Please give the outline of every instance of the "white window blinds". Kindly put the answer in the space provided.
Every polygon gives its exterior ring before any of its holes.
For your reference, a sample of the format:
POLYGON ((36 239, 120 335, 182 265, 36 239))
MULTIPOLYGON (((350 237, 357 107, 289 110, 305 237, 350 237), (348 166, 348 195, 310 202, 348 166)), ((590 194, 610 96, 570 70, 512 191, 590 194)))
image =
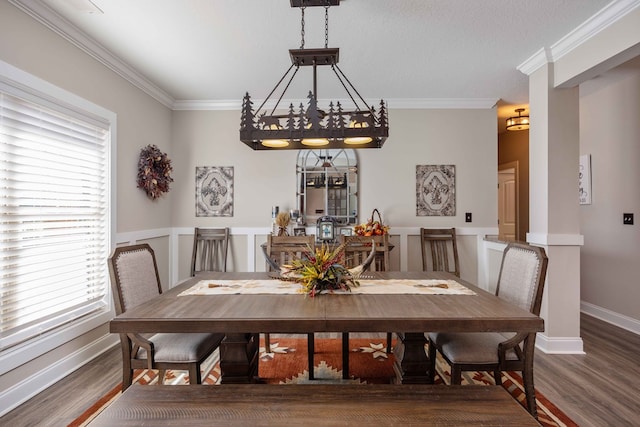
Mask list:
POLYGON ((56 109, 46 102, 42 103, 3 92, 0 88, 0 350, 9 347, 95 311, 108 308, 108 274, 105 267, 109 249, 109 125, 71 113, 64 108, 56 109))

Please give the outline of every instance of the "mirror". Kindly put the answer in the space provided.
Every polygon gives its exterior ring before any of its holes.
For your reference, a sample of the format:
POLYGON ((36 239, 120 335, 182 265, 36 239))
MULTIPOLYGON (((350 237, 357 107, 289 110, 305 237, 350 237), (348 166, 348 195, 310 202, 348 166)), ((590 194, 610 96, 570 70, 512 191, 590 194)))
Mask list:
POLYGON ((299 150, 296 169, 297 189, 297 208, 307 224, 315 224, 318 219, 324 216, 334 217, 336 225, 340 226, 355 225, 357 221, 358 170, 356 152, 352 149, 325 149, 323 150, 299 150))

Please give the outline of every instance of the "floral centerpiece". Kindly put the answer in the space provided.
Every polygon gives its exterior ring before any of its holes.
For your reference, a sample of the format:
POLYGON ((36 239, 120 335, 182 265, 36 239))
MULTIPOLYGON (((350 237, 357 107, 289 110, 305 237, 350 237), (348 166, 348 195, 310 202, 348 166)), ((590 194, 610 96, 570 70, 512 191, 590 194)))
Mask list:
POLYGON ((305 293, 313 297, 323 291, 345 290, 350 291, 352 286, 360 286, 356 276, 353 271, 348 269, 343 265, 345 256, 344 252, 345 244, 340 245, 333 250, 327 244, 323 244, 314 250, 310 249, 305 253, 303 258, 293 260, 291 264, 285 266, 281 269, 282 275, 301 284, 305 293))

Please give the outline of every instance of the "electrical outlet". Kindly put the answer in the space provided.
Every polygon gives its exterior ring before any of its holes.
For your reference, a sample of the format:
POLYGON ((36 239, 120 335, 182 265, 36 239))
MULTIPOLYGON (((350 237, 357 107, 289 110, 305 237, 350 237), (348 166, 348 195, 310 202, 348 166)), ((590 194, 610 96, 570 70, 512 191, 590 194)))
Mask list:
POLYGON ((623 213, 623 224, 628 225, 633 225, 634 223, 634 214, 632 213, 623 213))
POLYGON ((466 213, 465 214, 465 222, 469 223, 472 222, 472 213, 468 212, 466 213))

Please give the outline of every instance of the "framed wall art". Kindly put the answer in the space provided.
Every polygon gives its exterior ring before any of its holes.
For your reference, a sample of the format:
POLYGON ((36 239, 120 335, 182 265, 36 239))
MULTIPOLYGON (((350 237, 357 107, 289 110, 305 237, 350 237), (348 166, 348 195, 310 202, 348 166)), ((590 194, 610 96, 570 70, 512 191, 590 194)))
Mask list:
POLYGON ((233 217, 234 196, 233 187, 234 167, 217 167, 196 167, 196 217, 233 217))
POLYGON ((591 188, 591 155, 581 155, 579 158, 579 203, 582 205, 587 205, 592 203, 591 188))
POLYGON ((455 216, 456 212, 455 183, 455 165, 416 165, 416 216, 455 216))

